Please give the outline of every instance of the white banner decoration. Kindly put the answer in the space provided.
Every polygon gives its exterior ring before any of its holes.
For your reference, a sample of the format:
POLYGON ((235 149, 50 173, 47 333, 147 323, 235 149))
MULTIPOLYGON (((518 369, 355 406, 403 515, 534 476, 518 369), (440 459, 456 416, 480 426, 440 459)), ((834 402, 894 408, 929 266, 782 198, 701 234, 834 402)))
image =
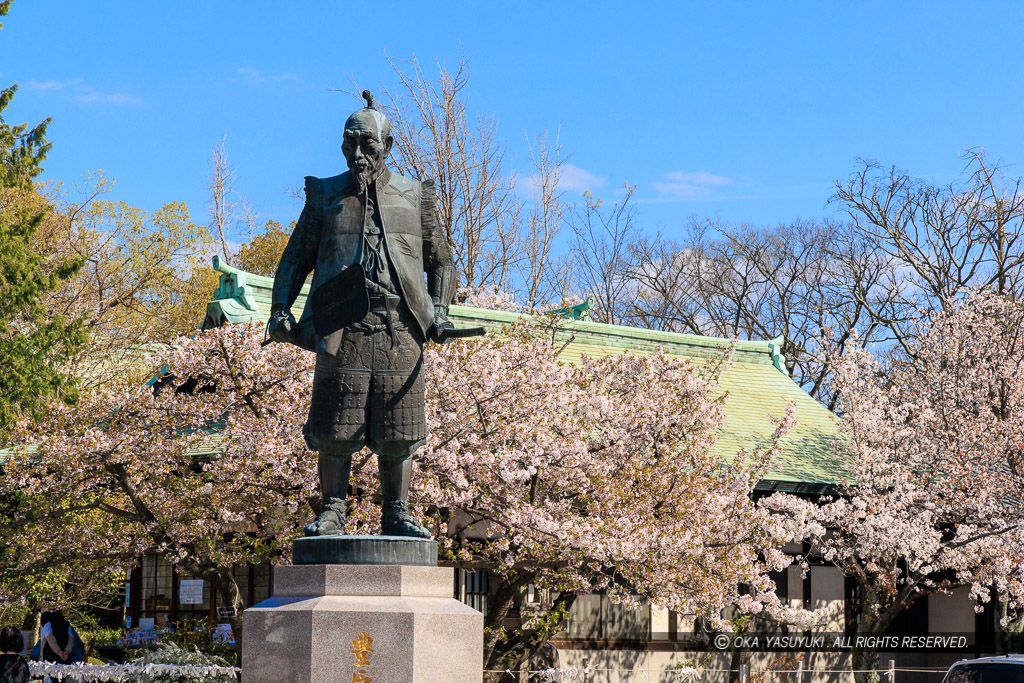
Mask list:
POLYGON ((180 676, 187 676, 191 681, 219 680, 226 676, 236 677, 240 670, 236 667, 176 665, 166 664, 106 664, 102 665, 81 663, 69 664, 61 664, 50 662, 28 661, 31 674, 35 677, 49 676, 55 680, 62 680, 66 678, 84 683, 91 683, 103 681, 124 681, 128 675, 138 673, 151 675, 166 674, 174 674, 180 676))
POLYGON ((540 676, 542 680, 551 683, 557 683, 560 681, 574 681, 576 680, 585 681, 591 670, 589 665, 583 668, 560 669, 556 668, 551 668, 543 670, 528 672, 540 676))
POLYGON ((702 675, 701 670, 688 666, 683 666, 676 671, 676 680, 685 683, 693 683, 700 680, 702 675))

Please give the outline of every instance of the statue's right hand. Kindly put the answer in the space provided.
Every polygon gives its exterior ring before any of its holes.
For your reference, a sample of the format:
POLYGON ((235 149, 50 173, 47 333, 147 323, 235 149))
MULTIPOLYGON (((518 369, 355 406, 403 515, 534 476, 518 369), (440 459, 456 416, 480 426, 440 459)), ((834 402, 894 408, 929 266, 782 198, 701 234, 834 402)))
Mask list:
POLYGON ((293 339, 296 326, 296 322, 294 317, 288 310, 282 310, 274 313, 270 319, 267 331, 269 337, 275 341, 289 343, 293 339))

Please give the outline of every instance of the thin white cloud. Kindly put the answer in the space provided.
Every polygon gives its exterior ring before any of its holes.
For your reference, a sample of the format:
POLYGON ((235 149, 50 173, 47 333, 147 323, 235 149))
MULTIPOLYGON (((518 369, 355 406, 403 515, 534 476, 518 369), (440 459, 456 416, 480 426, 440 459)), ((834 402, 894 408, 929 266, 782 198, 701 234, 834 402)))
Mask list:
POLYGON ((262 72, 254 68, 245 66, 238 69, 236 73, 245 80, 251 83, 261 83, 265 81, 265 77, 263 76, 262 72))
MULTIPOLYGON (((561 165, 558 186, 560 190, 579 192, 596 188, 604 185, 606 181, 604 177, 599 176, 572 164, 565 163, 561 165)), ((525 177, 526 184, 532 188, 537 188, 540 184, 540 178, 534 174, 525 177)), ((513 180, 518 186, 518 179, 513 180)))
POLYGON ((274 75, 264 73, 262 70, 247 66, 244 66, 237 69, 236 74, 250 84, 262 84, 273 81, 292 81, 299 82, 303 79, 297 75, 286 72, 274 75))
POLYGON ((39 81, 33 78, 27 81, 27 85, 30 89, 43 92, 61 90, 67 87, 79 86, 82 82, 82 78, 78 78, 63 80, 55 80, 39 81))
POLYGON ((605 178, 592 173, 575 165, 566 163, 561 166, 558 187, 563 190, 582 191, 599 187, 605 184, 605 178))
POLYGON ((75 101, 80 103, 97 104, 130 105, 140 106, 143 104, 141 100, 125 93, 103 93, 93 91, 75 96, 75 101))
POLYGON ((654 181, 653 185, 656 191, 665 196, 677 199, 703 199, 712 196, 716 189, 733 184, 733 179, 705 171, 686 172, 682 171, 675 171, 666 174, 665 180, 654 181))
POLYGON ((90 104, 131 105, 139 106, 143 104, 139 98, 124 92, 101 92, 81 78, 72 78, 72 79, 40 81, 36 79, 29 79, 26 84, 31 89, 43 93, 54 93, 65 91, 72 96, 74 101, 79 103, 90 104))

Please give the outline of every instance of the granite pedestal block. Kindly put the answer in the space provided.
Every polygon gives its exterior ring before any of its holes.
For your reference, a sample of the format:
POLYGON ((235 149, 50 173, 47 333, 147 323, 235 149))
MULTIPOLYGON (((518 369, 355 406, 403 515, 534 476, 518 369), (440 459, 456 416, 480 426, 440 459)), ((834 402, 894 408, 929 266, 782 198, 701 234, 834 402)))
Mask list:
POLYGON ((453 598, 453 569, 426 566, 309 564, 298 566, 283 566, 275 569, 273 597, 244 611, 242 683, 325 682, 372 681, 376 683, 478 683, 482 682, 483 615, 453 598))

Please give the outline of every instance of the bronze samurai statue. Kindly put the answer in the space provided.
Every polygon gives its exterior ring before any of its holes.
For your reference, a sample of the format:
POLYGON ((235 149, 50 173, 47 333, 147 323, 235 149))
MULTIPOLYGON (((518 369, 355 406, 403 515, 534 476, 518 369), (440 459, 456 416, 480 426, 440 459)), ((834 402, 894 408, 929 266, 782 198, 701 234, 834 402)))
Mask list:
POLYGON ((451 252, 437 218, 432 180, 418 181, 394 173, 384 164, 394 142, 388 119, 376 108, 369 91, 362 92, 368 106, 352 114, 345 123, 342 149, 349 171, 330 178, 305 177, 305 205, 276 270, 268 332, 271 340, 296 344, 317 353, 311 406, 303 434, 310 449, 317 451, 322 508, 316 519, 305 527, 306 536, 343 535, 352 456, 366 446, 377 455, 382 497, 381 535, 430 538, 430 533, 409 514, 407 503, 413 452, 427 441, 422 365, 423 347, 428 340, 442 343, 457 337, 483 333, 482 327, 457 331, 447 317, 457 276, 451 252), (313 277, 305 308, 298 323, 289 311, 311 270, 313 277))

